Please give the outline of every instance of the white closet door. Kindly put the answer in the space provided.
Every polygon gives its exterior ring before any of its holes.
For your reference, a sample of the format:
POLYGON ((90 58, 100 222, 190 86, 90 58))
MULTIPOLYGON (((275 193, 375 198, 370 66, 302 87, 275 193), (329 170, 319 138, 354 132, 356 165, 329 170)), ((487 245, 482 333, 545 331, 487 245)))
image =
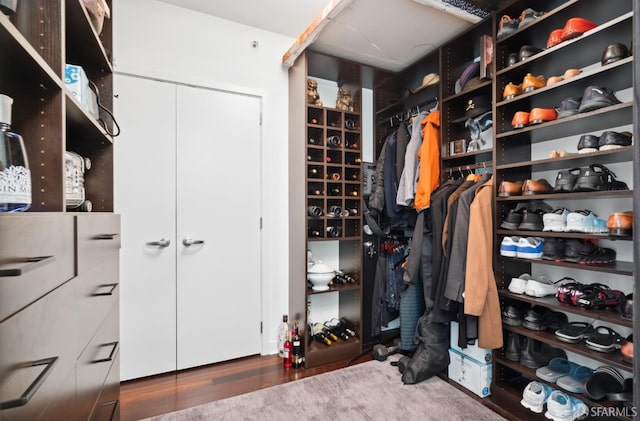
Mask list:
POLYGON ((177 98, 177 203, 178 224, 177 228, 178 266, 177 307, 178 369, 182 369, 254 354, 260 353, 260 275, 261 157, 260 98, 227 92, 179 86, 177 98), (196 242, 191 245, 183 245, 190 240, 196 242))
POLYGON ((121 381, 176 370, 176 263, 175 162, 176 149, 175 142, 176 87, 172 84, 121 75, 114 75, 114 91, 117 95, 114 106, 121 133, 114 142, 115 180, 115 212, 121 214, 122 229, 120 293, 121 347, 120 355, 121 381), (160 241, 164 237, 172 242, 166 247, 146 244, 160 241))

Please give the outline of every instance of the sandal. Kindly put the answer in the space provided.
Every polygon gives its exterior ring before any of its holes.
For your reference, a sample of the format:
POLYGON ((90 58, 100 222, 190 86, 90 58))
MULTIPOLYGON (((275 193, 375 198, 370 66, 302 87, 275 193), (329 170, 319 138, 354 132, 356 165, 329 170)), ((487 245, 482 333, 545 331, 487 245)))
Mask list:
POLYGON ((587 347, 595 351, 602 352, 612 352, 621 347, 624 340, 617 332, 610 328, 605 326, 600 326, 595 329, 595 331, 591 337, 587 339, 585 343, 587 347))
POLYGON ((571 299, 572 291, 577 288, 582 287, 582 284, 578 283, 575 279, 569 277, 565 277, 556 282, 560 282, 566 280, 571 281, 566 283, 559 286, 556 295, 558 301, 564 304, 571 304, 571 299))
POLYGON ((583 290, 581 296, 576 296, 576 300, 574 304, 580 307, 588 308, 603 307, 615 307, 621 304, 624 297, 624 292, 617 290, 613 290, 605 284, 595 283, 586 286, 583 290))
MULTIPOLYGON (((594 400, 599 400, 610 394, 619 394, 623 392, 625 380, 623 376, 614 368, 610 366, 602 366, 595 369, 593 375, 587 379, 584 385, 584 392, 587 397, 594 400)), ((624 399, 616 399, 620 401, 624 399)))
POLYGON ((595 330, 592 324, 584 322, 570 322, 560 329, 556 330, 555 334, 558 339, 564 342, 573 343, 578 343, 585 339, 589 338, 594 335, 595 330))

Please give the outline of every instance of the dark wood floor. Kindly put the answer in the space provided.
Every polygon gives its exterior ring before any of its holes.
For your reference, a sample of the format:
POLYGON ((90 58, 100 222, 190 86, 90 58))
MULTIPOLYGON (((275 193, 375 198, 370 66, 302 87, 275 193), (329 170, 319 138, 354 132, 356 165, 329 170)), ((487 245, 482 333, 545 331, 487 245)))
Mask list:
MULTIPOLYGON (((276 355, 269 356, 253 356, 193 369, 124 382, 121 385, 120 400, 121 421, 131 421, 191 407, 268 387, 333 370, 343 368, 347 365, 347 360, 310 369, 283 368, 281 359, 276 355)), ((365 355, 352 364, 372 360, 371 355, 365 355)))

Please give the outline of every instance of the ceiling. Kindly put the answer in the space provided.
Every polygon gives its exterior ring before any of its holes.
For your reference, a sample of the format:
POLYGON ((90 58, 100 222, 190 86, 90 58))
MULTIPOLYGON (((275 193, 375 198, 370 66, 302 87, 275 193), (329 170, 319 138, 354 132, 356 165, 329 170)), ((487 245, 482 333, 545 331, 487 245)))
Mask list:
MULTIPOLYGON (((400 71, 438 47, 487 15, 492 8, 500 7, 509 0, 349 0, 348 5, 321 28, 311 46, 313 50, 391 71, 400 71), (463 4, 461 8, 452 6, 463 4)), ((159 0, 178 6, 294 38, 299 36, 323 10, 330 0, 247 0, 219 1, 189 0, 159 0)))

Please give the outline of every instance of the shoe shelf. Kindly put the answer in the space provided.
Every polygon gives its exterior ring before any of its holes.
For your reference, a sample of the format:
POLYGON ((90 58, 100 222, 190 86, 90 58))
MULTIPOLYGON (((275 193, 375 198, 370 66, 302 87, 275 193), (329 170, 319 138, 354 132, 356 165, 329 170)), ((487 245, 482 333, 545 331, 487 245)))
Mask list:
MULTIPOLYGON (((512 142, 517 142, 521 139, 525 139, 533 143, 541 142, 572 135, 607 129, 608 128, 627 124, 632 120, 633 114, 633 103, 629 101, 588 112, 582 113, 572 116, 518 129, 511 129, 510 118, 508 122, 501 122, 506 131, 500 132, 496 135, 496 141, 499 143, 505 140, 512 142)), ((556 104, 550 104, 549 108, 554 107, 556 104)))
POLYGON ((570 193, 554 193, 544 194, 522 195, 503 197, 497 197, 497 202, 510 202, 514 201, 519 202, 523 201, 536 200, 571 199, 595 199, 599 198, 606 199, 616 198, 633 197, 633 190, 614 190, 612 191, 580 192, 570 193))
MULTIPOLYGON (((465 90, 442 99, 442 103, 456 102, 459 100, 463 100, 464 103, 471 97, 479 93, 483 93, 485 92, 489 93, 492 85, 492 80, 487 80, 481 82, 476 86, 470 89, 465 90)), ((461 121, 464 122, 464 120, 461 121)))
POLYGON ((539 171, 560 170, 575 167, 586 166, 595 162, 606 165, 607 164, 623 162, 628 162, 633 160, 633 146, 627 146, 616 149, 579 154, 577 153, 571 153, 563 157, 543 159, 539 160, 500 164, 496 165, 496 170, 526 169, 530 171, 539 171))
POLYGON ((309 290, 307 295, 325 294, 335 292, 341 292, 354 290, 358 291, 361 287, 359 282, 352 284, 337 284, 331 285, 329 289, 325 291, 319 291, 309 290))
POLYGON ((536 231, 514 230, 497 229, 496 234, 504 236, 517 236, 526 237, 530 236, 541 237, 564 238, 593 239, 603 239, 615 241, 632 241, 634 237, 628 236, 611 236, 607 234, 588 234, 576 232, 544 232, 536 231))
POLYGON ((557 266, 575 269, 587 270, 589 271, 607 273, 631 276, 633 275, 633 262, 617 261, 613 264, 609 265, 588 265, 568 262, 539 259, 528 259, 499 256, 497 257, 501 259, 507 259, 514 262, 531 263, 535 263, 544 265, 557 266))
POLYGON ((628 327, 633 327, 633 320, 623 318, 619 313, 614 310, 598 309, 588 309, 561 303, 553 296, 540 298, 519 294, 512 293, 504 289, 498 291, 500 297, 511 300, 516 300, 545 307, 555 311, 560 311, 575 314, 587 318, 614 323, 621 326, 628 327))
POLYGON ((622 360, 621 355, 619 350, 609 353, 605 353, 591 350, 582 343, 573 344, 561 341, 555 338, 555 334, 544 331, 535 331, 519 326, 510 326, 504 325, 503 328, 512 332, 540 341, 546 343, 555 348, 558 348, 581 355, 613 367, 630 373, 633 369, 632 365, 622 360))
MULTIPOLYGON (((589 406, 614 407, 617 405, 613 402, 601 400, 597 401, 589 399, 585 394, 570 392, 560 387, 555 383, 548 382, 536 376, 536 369, 527 367, 517 362, 506 359, 504 356, 497 354, 494 357, 494 362, 509 368, 520 373, 521 375, 525 377, 530 381, 535 381, 546 384, 555 389, 560 390, 582 401, 589 406)), ((522 397, 521 393, 519 397, 522 397)), ((531 414, 535 414, 532 411, 531 414)))

